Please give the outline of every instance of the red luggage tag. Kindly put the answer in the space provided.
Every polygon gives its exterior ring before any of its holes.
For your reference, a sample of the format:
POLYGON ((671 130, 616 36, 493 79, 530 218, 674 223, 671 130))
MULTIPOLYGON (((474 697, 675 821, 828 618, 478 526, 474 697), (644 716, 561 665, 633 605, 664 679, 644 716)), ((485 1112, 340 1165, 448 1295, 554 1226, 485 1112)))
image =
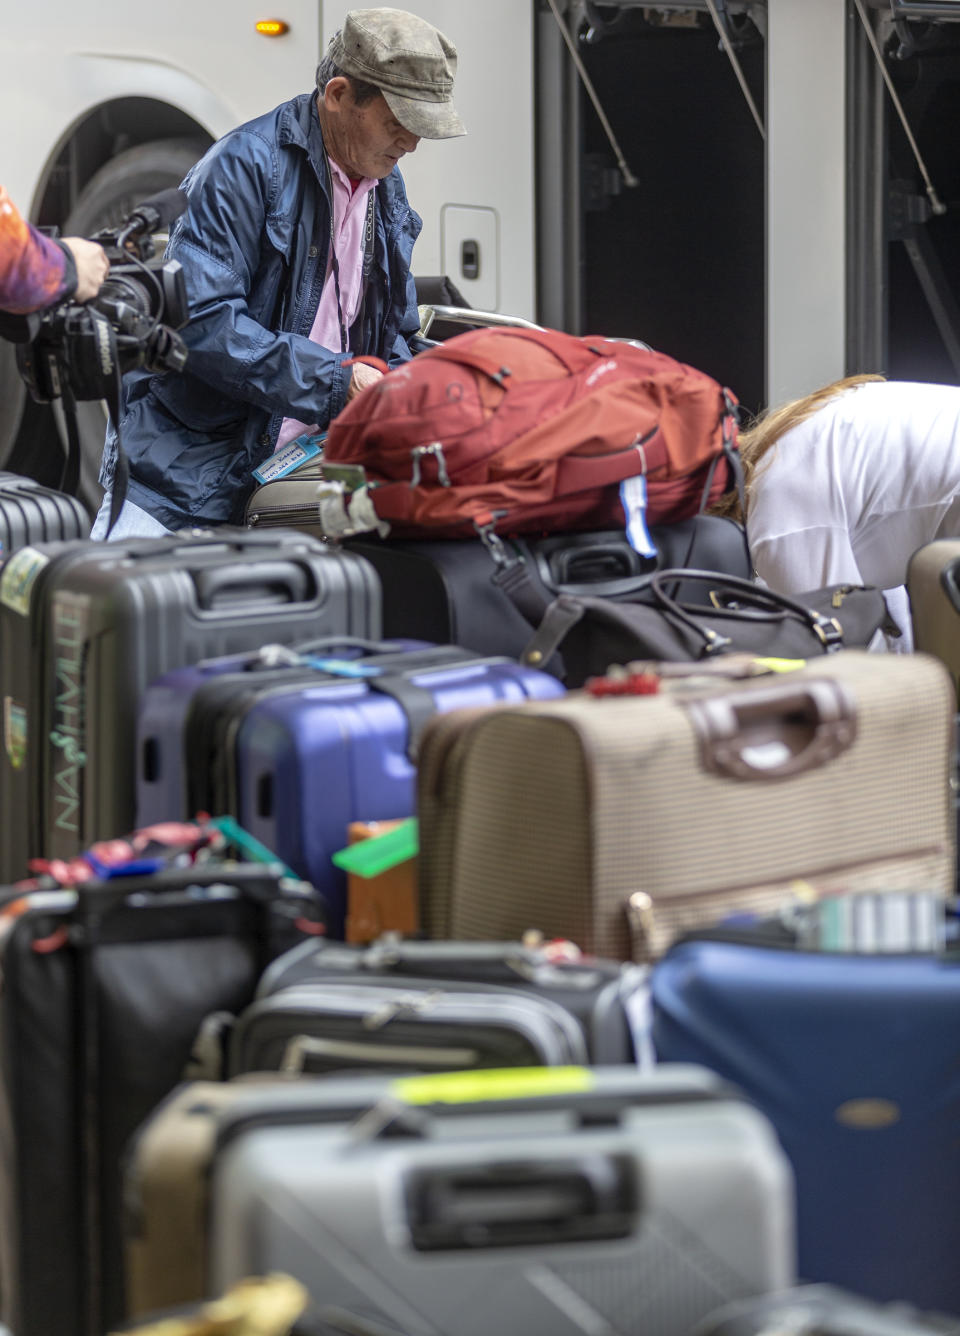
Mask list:
POLYGON ((586 679, 585 690, 594 697, 621 696, 635 696, 657 694, 660 690, 660 679, 654 672, 625 672, 621 675, 611 674, 605 677, 597 677, 586 679))

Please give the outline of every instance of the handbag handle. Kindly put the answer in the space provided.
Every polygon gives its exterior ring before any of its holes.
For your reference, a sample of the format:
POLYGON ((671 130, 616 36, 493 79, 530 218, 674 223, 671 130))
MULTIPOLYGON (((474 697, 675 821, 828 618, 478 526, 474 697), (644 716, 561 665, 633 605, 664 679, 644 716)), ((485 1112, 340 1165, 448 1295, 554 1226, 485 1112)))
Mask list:
MULTIPOLYGON (((658 602, 663 613, 674 618, 704 641, 706 656, 724 652, 730 645, 731 641, 710 628, 700 625, 696 619, 666 588, 667 584, 692 581, 711 584, 717 597, 732 593, 761 613, 767 613, 771 617, 790 615, 805 624, 823 643, 826 653, 843 647, 843 631, 838 619, 828 618, 787 596, 739 577, 674 568, 655 572, 650 578, 648 589, 658 602)), ((715 605, 723 611, 715 597, 715 605)))

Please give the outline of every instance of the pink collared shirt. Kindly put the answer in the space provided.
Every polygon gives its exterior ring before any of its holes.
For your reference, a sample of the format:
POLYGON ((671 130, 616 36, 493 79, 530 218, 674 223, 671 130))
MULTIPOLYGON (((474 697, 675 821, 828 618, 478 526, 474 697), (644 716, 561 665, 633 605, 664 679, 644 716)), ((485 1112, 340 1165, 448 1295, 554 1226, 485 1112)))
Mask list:
MULTIPOLYGON (((345 326, 348 332, 358 314, 361 299, 364 234, 368 194, 377 184, 376 179, 362 178, 354 190, 350 179, 336 163, 328 158, 333 195, 333 245, 339 266, 340 302, 345 326)), ((328 255, 326 274, 319 304, 309 336, 311 340, 333 351, 340 351, 341 343, 336 288, 333 275, 332 255, 328 255)), ((301 433, 319 431, 317 424, 305 424, 295 419, 285 418, 281 425, 275 449, 279 449, 301 433)))

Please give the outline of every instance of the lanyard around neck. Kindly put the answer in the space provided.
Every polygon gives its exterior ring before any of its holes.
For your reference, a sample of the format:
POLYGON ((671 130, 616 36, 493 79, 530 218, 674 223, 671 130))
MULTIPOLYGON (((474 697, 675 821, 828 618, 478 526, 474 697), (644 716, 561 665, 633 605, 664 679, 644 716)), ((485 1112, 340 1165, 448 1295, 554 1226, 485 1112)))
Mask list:
MULTIPOLYGON (((341 348, 341 353, 348 352, 349 336, 343 314, 340 281, 339 263, 335 247, 334 206, 334 184, 329 160, 326 156, 327 174, 329 193, 330 227, 330 253, 336 298, 341 348)), ((358 310, 362 311, 372 265, 375 218, 375 195, 376 191, 374 186, 368 193, 364 229, 364 240, 360 303, 358 310)))

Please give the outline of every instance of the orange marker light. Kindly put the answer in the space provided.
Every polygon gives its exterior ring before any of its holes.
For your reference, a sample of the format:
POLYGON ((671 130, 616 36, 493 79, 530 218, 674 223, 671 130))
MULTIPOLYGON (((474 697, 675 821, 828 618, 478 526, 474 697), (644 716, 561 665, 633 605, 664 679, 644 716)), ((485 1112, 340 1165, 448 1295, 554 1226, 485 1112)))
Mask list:
POLYGON ((285 21, 273 19, 258 21, 255 26, 257 33, 264 36, 273 37, 277 37, 286 34, 289 30, 289 26, 285 21))

